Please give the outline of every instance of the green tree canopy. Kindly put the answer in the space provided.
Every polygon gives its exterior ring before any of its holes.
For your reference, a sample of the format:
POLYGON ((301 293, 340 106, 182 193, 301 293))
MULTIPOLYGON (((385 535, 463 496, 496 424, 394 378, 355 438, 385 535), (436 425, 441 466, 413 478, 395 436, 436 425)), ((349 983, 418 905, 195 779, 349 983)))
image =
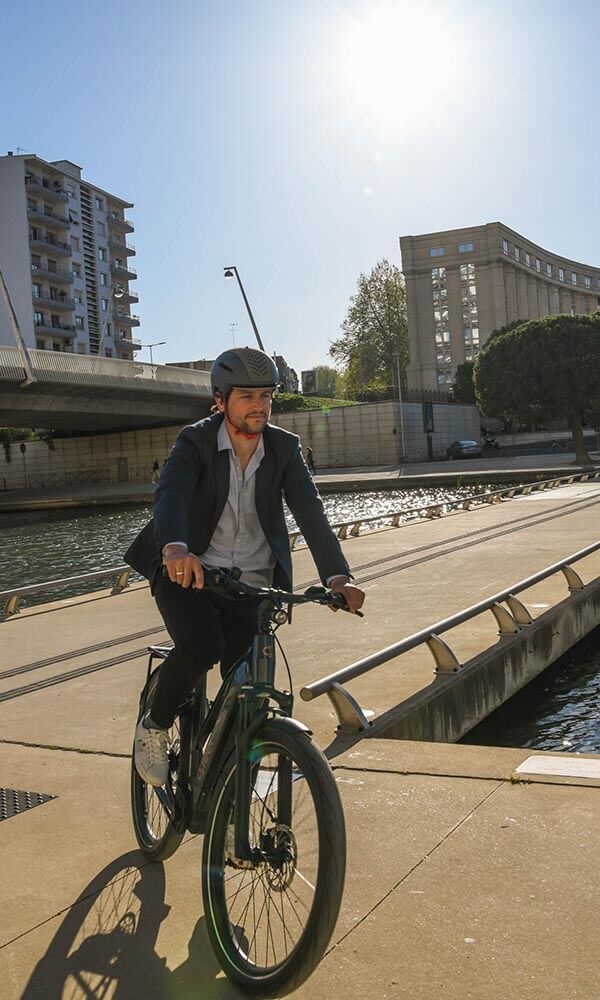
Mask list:
POLYGON ((587 315, 558 315, 524 323, 506 332, 500 331, 486 343, 475 365, 474 380, 479 406, 486 413, 502 414, 511 419, 537 423, 549 419, 565 418, 570 425, 576 452, 576 459, 579 464, 591 464, 583 439, 582 422, 600 411, 600 317, 587 315))
POLYGON ((459 403, 476 405, 476 399, 473 381, 474 362, 470 361, 466 361, 457 367, 453 387, 453 393, 455 400, 459 403))
POLYGON ((328 398, 340 398, 343 394, 344 388, 342 374, 335 368, 330 366, 323 365, 315 367, 316 379, 316 395, 328 398))
POLYGON ((408 341, 406 311, 406 296, 403 276, 398 268, 385 259, 377 263, 369 275, 361 274, 357 283, 357 292, 351 299, 346 317, 341 326, 343 335, 332 342, 329 353, 344 370, 347 395, 356 398, 372 391, 379 394, 392 385, 397 385, 397 372, 399 366, 403 382, 408 358, 408 341))

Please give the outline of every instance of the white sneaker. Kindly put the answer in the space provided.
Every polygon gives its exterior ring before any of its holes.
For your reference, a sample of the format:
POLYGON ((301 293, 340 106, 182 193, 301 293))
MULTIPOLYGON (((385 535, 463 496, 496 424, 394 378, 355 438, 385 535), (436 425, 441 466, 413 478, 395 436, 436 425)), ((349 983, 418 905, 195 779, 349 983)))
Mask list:
POLYGON ((143 719, 137 724, 134 743, 134 763, 137 771, 142 780, 155 787, 160 787, 166 783, 168 775, 168 734, 166 730, 153 728, 145 728, 143 719))

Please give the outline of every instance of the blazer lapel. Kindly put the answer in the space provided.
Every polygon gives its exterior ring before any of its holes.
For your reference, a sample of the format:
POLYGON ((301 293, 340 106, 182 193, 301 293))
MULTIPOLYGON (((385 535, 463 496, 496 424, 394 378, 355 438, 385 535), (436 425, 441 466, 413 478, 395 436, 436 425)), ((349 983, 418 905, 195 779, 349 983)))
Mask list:
POLYGON ((266 537, 269 538, 271 534, 271 522, 269 508, 269 504, 272 485, 274 480, 275 462, 272 450, 269 443, 267 434, 263 433, 265 453, 256 473, 255 492, 255 501, 258 517, 266 537))

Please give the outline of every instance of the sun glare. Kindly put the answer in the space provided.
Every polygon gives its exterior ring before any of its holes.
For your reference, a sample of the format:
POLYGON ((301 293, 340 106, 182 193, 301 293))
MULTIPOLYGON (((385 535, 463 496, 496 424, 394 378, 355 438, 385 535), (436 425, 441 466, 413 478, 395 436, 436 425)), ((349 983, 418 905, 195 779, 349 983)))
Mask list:
POLYGON ((340 32, 336 66, 337 79, 352 108, 364 113, 379 127, 394 126, 435 110, 437 104, 447 102, 458 83, 462 61, 458 34, 450 16, 451 5, 410 0, 381 0, 365 6, 363 13, 353 17, 340 32))

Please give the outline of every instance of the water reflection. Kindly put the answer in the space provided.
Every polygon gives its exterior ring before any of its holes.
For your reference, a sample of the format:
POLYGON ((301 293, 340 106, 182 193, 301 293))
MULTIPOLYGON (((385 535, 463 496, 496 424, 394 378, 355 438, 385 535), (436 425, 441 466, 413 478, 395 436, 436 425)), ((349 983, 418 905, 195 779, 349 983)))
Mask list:
POLYGON ((588 753, 600 753, 600 627, 571 649, 553 665, 469 733, 462 742, 472 744, 492 746, 526 747, 531 749, 588 753))

